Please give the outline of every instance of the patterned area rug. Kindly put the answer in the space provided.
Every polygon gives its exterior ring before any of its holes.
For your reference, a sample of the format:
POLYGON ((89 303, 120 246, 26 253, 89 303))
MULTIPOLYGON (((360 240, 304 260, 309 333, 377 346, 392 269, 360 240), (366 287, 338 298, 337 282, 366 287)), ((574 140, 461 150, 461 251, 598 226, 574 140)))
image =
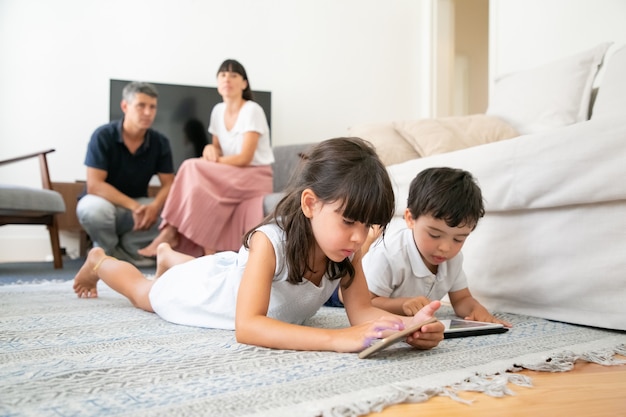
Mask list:
MULTIPOLYGON (((21 416, 169 416, 300 416, 355 416, 379 410, 388 405, 406 401, 423 401, 434 395, 450 395, 473 384, 493 395, 507 394, 510 383, 527 384, 521 374, 503 372, 516 366, 555 371, 578 359, 614 364, 619 362, 612 355, 626 352, 626 333, 578 326, 517 315, 499 315, 514 324, 514 328, 503 334, 445 340, 432 351, 416 351, 401 343, 369 359, 361 360, 354 354, 270 350, 238 344, 231 331, 211 330, 174 325, 134 308, 123 298, 101 284, 99 300, 75 299, 69 282, 0 286, 0 415, 21 416)), ((347 322, 343 309, 325 307, 310 321, 311 325, 333 328, 345 326, 347 322)), ((450 316, 449 308, 439 317, 450 316)))

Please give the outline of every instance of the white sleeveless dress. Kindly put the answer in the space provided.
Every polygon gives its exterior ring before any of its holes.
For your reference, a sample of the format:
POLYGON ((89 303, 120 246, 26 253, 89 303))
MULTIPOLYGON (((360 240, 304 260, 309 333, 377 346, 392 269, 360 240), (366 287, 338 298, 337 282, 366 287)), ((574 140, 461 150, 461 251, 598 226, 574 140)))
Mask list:
MULTIPOLYGON (((173 323, 191 326, 234 330, 237 293, 248 258, 249 251, 243 247, 237 252, 222 252, 212 255, 201 257, 171 268, 155 281, 149 295, 153 310, 163 319, 173 323)), ((275 223, 259 227, 257 231, 265 234, 272 243, 276 256, 276 270, 273 279, 268 312, 267 316, 289 323, 300 324, 314 315, 335 290, 340 280, 330 281, 326 275, 322 279, 319 287, 304 278, 302 283, 295 285, 288 282, 285 255, 284 233, 275 223)))

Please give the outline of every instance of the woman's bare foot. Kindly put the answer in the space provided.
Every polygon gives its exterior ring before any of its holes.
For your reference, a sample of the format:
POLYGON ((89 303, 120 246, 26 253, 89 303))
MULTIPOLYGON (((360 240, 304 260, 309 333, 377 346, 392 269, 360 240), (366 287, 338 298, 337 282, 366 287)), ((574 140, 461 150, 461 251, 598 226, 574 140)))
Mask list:
POLYGON ((95 247, 89 251, 86 261, 75 276, 73 288, 79 298, 97 298, 97 283, 99 279, 97 273, 97 268, 99 265, 107 256, 103 249, 99 247, 95 247))
POLYGON ((180 252, 175 251, 168 243, 163 242, 157 246, 157 266, 155 276, 155 278, 158 278, 169 269, 174 266, 188 261, 195 258, 191 256, 180 252))
POLYGON ((161 231, 157 237, 147 246, 138 250, 137 253, 142 256, 150 258, 153 258, 157 256, 157 250, 158 246, 162 243, 168 243, 171 247, 175 247, 178 243, 178 233, 177 229, 173 226, 167 224, 161 231))

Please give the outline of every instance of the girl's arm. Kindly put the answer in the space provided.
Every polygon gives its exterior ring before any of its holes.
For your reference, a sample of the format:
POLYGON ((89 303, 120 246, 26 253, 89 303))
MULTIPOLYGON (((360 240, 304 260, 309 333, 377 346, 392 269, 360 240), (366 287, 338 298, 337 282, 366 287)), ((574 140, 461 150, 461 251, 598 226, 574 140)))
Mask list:
POLYGON ((240 285, 237 299, 235 329, 236 338, 238 342, 254 345, 280 349, 309 350, 331 350, 332 342, 332 330, 312 328, 287 323, 267 317, 272 282, 276 266, 276 257, 273 246, 265 234, 261 232, 256 232, 250 237, 249 258, 240 285))
POLYGON ((300 350, 326 350, 342 352, 359 352, 369 345, 372 340, 391 333, 387 330, 399 330, 403 328, 402 320, 376 309, 377 314, 371 314, 371 321, 364 321, 358 325, 342 329, 323 329, 291 324, 267 317, 272 281, 276 265, 276 260, 273 247, 266 235, 261 232, 256 232, 251 236, 249 259, 241 281, 237 300, 235 330, 237 342, 272 348, 300 350))
MULTIPOLYGON (((354 325, 375 320, 381 317, 386 317, 392 320, 396 320, 402 321, 405 326, 415 323, 420 322, 432 317, 441 304, 439 301, 432 301, 412 317, 407 317, 393 314, 373 306, 371 302, 371 296, 364 275, 362 268, 361 261, 363 253, 358 250, 353 259, 353 263, 355 270, 355 276, 351 285, 347 288, 342 288, 343 302, 351 324, 354 325)), ((424 349, 429 349, 436 346, 443 338, 444 327, 442 323, 437 322, 422 327, 421 331, 408 338, 407 342, 416 347, 424 349)))

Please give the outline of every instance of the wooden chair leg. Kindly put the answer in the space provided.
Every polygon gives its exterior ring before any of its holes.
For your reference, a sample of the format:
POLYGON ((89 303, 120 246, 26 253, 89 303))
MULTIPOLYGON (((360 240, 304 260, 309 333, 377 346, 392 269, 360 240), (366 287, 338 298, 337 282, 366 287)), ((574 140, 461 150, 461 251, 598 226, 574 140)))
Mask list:
POLYGON ((87 234, 82 228, 79 233, 79 253, 80 257, 86 257, 88 251, 92 248, 93 244, 92 244, 91 240, 87 234))
POLYGON ((53 256, 54 260, 54 269, 63 269, 63 262, 62 253, 60 245, 59 234, 56 219, 54 219, 52 225, 47 226, 49 232, 52 249, 53 256))

